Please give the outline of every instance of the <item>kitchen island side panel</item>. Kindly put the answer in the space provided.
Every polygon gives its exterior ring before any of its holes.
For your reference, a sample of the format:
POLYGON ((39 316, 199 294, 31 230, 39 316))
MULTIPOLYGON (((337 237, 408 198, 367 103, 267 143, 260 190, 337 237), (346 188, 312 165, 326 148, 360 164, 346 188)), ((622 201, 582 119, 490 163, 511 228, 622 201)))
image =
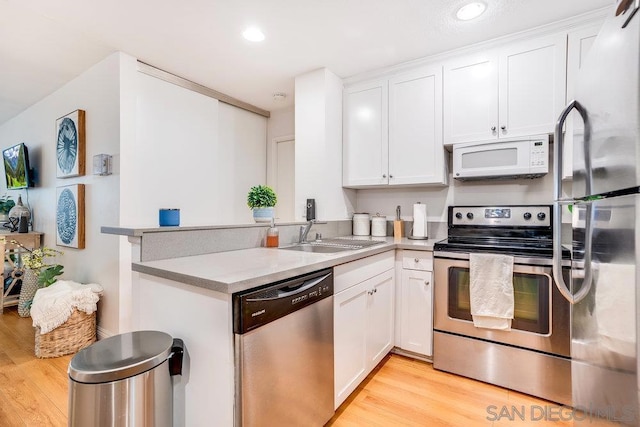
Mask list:
POLYGON ((233 426, 234 386, 234 361, 231 307, 231 295, 216 292, 144 274, 134 273, 139 276, 133 290, 133 321, 135 330, 157 330, 165 332, 184 341, 185 351, 182 376, 174 376, 174 426, 207 427, 212 425, 221 426, 233 426))

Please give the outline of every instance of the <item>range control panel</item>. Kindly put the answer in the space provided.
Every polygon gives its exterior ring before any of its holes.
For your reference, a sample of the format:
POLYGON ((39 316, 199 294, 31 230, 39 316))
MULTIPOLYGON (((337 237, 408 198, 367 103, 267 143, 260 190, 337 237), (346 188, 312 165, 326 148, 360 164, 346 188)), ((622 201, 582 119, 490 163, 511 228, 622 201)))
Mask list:
POLYGON ((475 226, 526 227, 549 227, 551 224, 551 206, 547 205, 531 205, 527 206, 454 206, 449 208, 449 225, 454 226, 466 225, 475 226))

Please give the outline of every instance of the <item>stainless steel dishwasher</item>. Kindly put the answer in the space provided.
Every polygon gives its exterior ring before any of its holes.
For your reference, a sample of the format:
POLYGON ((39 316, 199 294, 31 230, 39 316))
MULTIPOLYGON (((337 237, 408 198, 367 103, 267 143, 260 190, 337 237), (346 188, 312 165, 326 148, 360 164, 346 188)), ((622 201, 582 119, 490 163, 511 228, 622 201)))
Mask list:
POLYGON ((236 399, 235 422, 236 426, 322 426, 333 416, 334 372, 333 331, 333 274, 331 268, 269 285, 263 288, 233 295, 233 307, 235 343, 236 399))

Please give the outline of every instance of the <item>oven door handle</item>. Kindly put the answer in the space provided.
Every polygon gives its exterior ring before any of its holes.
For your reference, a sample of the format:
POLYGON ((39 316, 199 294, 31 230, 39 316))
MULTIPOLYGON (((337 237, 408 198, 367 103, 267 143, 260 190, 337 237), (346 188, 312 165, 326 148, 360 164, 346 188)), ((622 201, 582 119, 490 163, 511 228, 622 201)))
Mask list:
POLYGON ((585 229, 584 276, 583 283, 579 291, 574 295, 565 283, 562 273, 562 244, 561 240, 562 232, 562 206, 566 203, 557 201, 553 205, 554 212, 553 243, 553 263, 552 267, 554 283, 564 298, 572 304, 576 304, 583 300, 591 290, 592 284, 592 268, 591 264, 592 242, 592 227, 593 207, 591 201, 584 204, 586 208, 585 217, 585 229))

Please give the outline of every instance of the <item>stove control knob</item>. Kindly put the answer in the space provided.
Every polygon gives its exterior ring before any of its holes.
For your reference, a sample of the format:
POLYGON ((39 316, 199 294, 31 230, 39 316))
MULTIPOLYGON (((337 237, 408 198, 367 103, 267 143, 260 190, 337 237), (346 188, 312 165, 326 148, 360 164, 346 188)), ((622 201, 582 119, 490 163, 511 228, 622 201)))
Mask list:
POLYGON ((462 213, 458 212, 455 215, 455 217, 458 219, 462 219, 463 216, 462 213))
POLYGON ((537 214, 537 219, 542 221, 543 220, 546 218, 546 214, 543 212, 541 212, 537 214))
POLYGON ((473 213, 469 212, 466 215, 466 217, 470 220, 472 220, 474 217, 473 213))
POLYGON ((533 215, 529 212, 525 212, 527 213, 523 213, 525 214, 523 215, 525 220, 530 220, 532 216, 533 215))

